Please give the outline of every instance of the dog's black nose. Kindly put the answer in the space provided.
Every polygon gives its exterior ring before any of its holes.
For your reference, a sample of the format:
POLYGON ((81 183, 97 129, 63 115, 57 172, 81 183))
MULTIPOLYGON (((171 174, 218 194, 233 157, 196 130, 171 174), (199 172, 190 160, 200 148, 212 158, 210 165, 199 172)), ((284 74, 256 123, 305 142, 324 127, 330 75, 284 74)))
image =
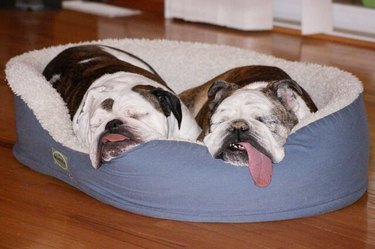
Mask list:
POLYGON ((118 119, 115 119, 110 121, 106 124, 105 129, 111 131, 112 131, 116 129, 124 123, 122 121, 118 119))
POLYGON ((228 130, 232 132, 239 133, 244 132, 249 130, 249 126, 247 122, 243 120, 236 120, 232 122, 228 130))
POLYGON ((237 140, 240 141, 242 140, 242 134, 249 130, 249 126, 247 122, 243 120, 237 120, 233 121, 228 129, 228 131, 232 132, 236 137, 237 140))

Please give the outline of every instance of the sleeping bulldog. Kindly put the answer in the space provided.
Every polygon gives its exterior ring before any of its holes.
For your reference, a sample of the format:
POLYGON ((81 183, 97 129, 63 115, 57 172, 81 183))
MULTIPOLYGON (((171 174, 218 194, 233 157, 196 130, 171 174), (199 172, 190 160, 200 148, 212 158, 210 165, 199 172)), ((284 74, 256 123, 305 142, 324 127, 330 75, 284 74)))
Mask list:
POLYGON ((185 91, 180 94, 180 98, 187 106, 202 129, 199 139, 203 141, 211 154, 215 157, 236 165, 248 165, 254 181, 257 186, 267 186, 271 183, 272 169, 272 163, 279 163, 284 157, 285 153, 283 147, 292 129, 297 123, 308 115, 318 110, 316 106, 307 92, 284 71, 276 67, 256 66, 246 66, 232 69, 212 79, 200 86, 185 91))
POLYGON ((73 124, 73 130, 78 139, 88 150, 93 167, 98 168, 102 163, 107 162, 141 143, 156 139, 170 139, 195 140, 201 131, 186 107, 153 68, 143 60, 125 51, 112 47, 101 45, 83 45, 69 48, 63 51, 50 61, 42 73, 66 102, 73 124))

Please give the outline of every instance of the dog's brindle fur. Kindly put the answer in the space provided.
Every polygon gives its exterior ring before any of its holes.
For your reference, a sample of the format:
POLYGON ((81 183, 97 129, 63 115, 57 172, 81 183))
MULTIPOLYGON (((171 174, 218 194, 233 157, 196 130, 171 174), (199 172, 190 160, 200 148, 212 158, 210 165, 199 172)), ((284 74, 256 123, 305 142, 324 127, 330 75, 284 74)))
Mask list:
MULTIPOLYGON (((198 140, 202 140, 210 126, 210 120, 215 110, 209 107, 210 102, 212 102, 214 96, 209 96, 209 90, 214 83, 221 80, 234 84, 238 86, 233 91, 249 84, 256 82, 273 82, 283 80, 291 80, 291 77, 285 72, 279 68, 270 66, 256 65, 252 65, 250 66, 245 66, 232 69, 227 71, 222 74, 215 77, 204 84, 197 87, 186 90, 179 95, 180 98, 190 111, 195 117, 198 124, 202 129, 202 132, 198 138, 198 140)), ((296 91, 306 103, 311 112, 316 112, 317 108, 308 93, 301 87, 301 92, 296 91)), ((225 93, 227 96, 230 95, 231 91, 225 93)), ((225 96, 220 99, 223 100, 226 96, 225 96)))
POLYGON ((51 61, 44 70, 43 74, 47 80, 51 82, 53 86, 65 101, 67 105, 71 119, 73 118, 86 92, 95 80, 106 74, 110 74, 122 71, 142 75, 164 86, 173 92, 167 85, 165 81, 156 73, 152 73, 142 68, 133 65, 119 59, 113 55, 101 49, 102 48, 118 49, 106 46, 89 45, 72 47, 65 50, 51 61), (72 63, 62 63, 69 60, 72 63), (86 60, 88 61, 84 63, 79 63, 86 60))

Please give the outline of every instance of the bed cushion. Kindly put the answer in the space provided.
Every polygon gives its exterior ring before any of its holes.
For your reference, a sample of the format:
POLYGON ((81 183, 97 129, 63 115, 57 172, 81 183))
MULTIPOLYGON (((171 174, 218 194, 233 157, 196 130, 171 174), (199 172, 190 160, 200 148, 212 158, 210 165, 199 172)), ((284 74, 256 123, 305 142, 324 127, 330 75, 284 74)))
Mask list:
POLYGON ((97 170, 92 167, 87 152, 79 144, 73 133, 67 109, 62 100, 41 74, 44 67, 53 56, 72 44, 33 51, 14 58, 7 64, 6 71, 7 80, 15 95, 17 142, 13 150, 16 157, 20 162, 37 171, 60 179, 101 201, 130 212, 157 217, 180 220, 218 222, 246 222, 280 220, 315 215, 339 209, 357 201, 367 190, 367 170, 369 154, 369 140, 366 114, 362 96, 363 88, 361 82, 353 75, 335 68, 297 62, 292 62, 233 47, 162 40, 137 40, 125 39, 97 41, 91 43, 102 43, 124 49, 136 54, 151 64, 169 84, 171 88, 178 92, 201 83, 232 67, 253 64, 260 64, 278 66, 287 72, 309 92, 320 109, 317 113, 308 117, 295 127, 285 146, 286 154, 284 161, 274 165, 272 183, 266 188, 258 188, 252 183, 247 167, 237 167, 211 157, 206 147, 200 144, 183 141, 152 141, 138 146, 97 170))

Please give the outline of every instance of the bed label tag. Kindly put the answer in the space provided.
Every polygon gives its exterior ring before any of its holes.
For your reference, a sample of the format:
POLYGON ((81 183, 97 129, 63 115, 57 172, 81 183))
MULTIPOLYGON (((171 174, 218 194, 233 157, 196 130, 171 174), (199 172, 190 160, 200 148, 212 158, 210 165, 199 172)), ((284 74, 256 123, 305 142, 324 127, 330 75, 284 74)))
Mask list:
POLYGON ((54 162, 54 163, 62 169, 66 171, 68 170, 68 165, 67 161, 68 161, 66 156, 65 156, 60 152, 57 150, 53 148, 52 149, 52 154, 54 162))

